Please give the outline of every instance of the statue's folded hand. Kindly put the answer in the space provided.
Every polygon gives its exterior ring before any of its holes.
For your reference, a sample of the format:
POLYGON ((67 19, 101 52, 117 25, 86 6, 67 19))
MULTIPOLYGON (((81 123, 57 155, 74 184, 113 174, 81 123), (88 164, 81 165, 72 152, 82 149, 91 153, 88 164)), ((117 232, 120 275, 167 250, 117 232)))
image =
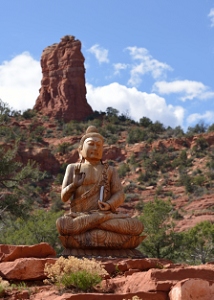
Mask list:
POLYGON ((106 202, 101 202, 103 201, 98 200, 98 205, 100 210, 107 211, 111 209, 110 205, 106 202))

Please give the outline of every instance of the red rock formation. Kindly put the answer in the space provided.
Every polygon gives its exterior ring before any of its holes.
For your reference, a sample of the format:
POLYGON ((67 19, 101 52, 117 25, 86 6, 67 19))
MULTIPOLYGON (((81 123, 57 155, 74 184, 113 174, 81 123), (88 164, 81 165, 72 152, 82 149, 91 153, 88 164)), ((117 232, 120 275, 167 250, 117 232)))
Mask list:
MULTIPOLYGON (((41 283, 41 280, 47 278, 44 272, 44 267, 46 263, 53 264, 57 261, 57 258, 35 258, 35 252, 37 256, 37 251, 32 251, 32 257, 23 258, 23 253, 19 252, 14 261, 0 262, 0 276, 5 280, 11 281, 18 280, 24 280, 26 283, 30 281, 31 283, 28 289, 28 293, 25 291, 18 291, 9 289, 6 293, 4 299, 31 299, 38 300, 42 299, 53 300, 97 300, 101 299, 106 300, 119 300, 132 299, 155 300, 210 300, 214 299, 214 266, 212 263, 198 266, 194 266, 174 264, 170 261, 162 259, 149 258, 137 259, 103 259, 101 260, 104 267, 109 274, 109 278, 105 279, 95 293, 75 293, 69 289, 62 294, 55 288, 41 283), (33 280, 35 283, 35 288, 31 289, 33 280), (135 295, 140 298, 134 298, 135 295)), ((48 245, 43 244, 28 246, 22 246, 25 253, 29 254, 29 247, 36 248, 45 246, 44 251, 48 245)), ((2 246, 2 250, 7 251, 7 249, 2 246)))
POLYGON ((19 258, 25 258, 30 257, 39 258, 56 257, 56 253, 54 249, 47 243, 43 242, 43 243, 32 245, 26 246, 28 245, 10 245, 0 244, 0 262, 14 261, 15 260, 19 258))
POLYGON ((87 102, 86 96, 84 58, 81 49, 81 42, 72 36, 64 36, 59 44, 54 44, 44 49, 41 59, 41 64, 43 76, 41 84, 40 94, 36 101, 34 109, 45 115, 59 119, 63 119, 66 123, 72 120, 82 120, 93 112, 90 106, 87 102))

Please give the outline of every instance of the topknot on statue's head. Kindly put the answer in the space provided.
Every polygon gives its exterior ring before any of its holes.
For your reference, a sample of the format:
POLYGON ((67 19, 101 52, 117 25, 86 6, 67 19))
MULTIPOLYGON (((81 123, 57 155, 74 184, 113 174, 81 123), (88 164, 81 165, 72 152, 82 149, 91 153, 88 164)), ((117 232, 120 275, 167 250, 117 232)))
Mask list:
POLYGON ((95 133, 98 133, 98 131, 96 127, 92 125, 88 127, 86 131, 86 134, 94 132, 93 133, 97 132, 95 133))
POLYGON ((88 127, 86 131, 85 136, 84 134, 80 141, 79 150, 80 151, 82 149, 84 142, 87 138, 97 137, 101 139, 104 144, 104 139, 102 135, 100 133, 99 135, 98 129, 94 126, 92 125, 88 127))

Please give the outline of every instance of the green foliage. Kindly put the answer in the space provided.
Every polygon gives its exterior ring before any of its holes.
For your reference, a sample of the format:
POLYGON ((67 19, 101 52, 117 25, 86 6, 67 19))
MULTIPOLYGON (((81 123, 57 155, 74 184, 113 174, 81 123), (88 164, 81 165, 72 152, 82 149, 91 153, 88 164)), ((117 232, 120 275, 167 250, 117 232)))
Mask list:
POLYGON ((111 107, 107 107, 106 111, 106 115, 109 117, 113 117, 113 116, 117 117, 119 113, 120 112, 116 109, 111 107))
POLYGON ((145 117, 141 118, 140 118, 139 122, 140 126, 144 126, 142 127, 146 128, 153 124, 153 123, 149 118, 145 117))
MULTIPOLYGON (((61 199, 59 194, 58 194, 53 191, 50 192, 51 204, 51 211, 56 212, 58 212, 63 210, 63 206, 64 204, 61 199)), ((62 183, 61 181, 60 185, 62 183)))
POLYGON ((172 162, 171 164, 173 168, 180 167, 186 167, 191 166, 192 162, 192 159, 188 159, 187 157, 187 153, 186 150, 182 150, 179 155, 179 157, 175 158, 172 162))
POLYGON ((180 184, 185 186, 186 193, 192 193, 194 189, 193 188, 192 180, 190 176, 187 174, 185 173, 187 172, 182 172, 180 175, 180 176, 179 180, 180 184))
POLYGON ((207 131, 207 127, 209 127, 202 121, 200 122, 193 127, 188 127, 186 135, 187 134, 188 136, 192 136, 196 134, 205 133, 207 131))
POLYGON ((0 284, 0 297, 2 297, 3 296, 5 291, 4 287, 0 284))
POLYGON ((210 132, 214 131, 214 123, 209 126, 207 131, 210 132))
POLYGON ((207 141, 206 141, 204 137, 200 137, 196 140, 195 144, 196 143, 192 150, 192 154, 196 154, 196 157, 202 157, 206 154, 204 153, 206 149, 207 149, 209 145, 207 141))
POLYGON ((121 178, 126 176, 127 172, 131 171, 130 170, 130 168, 128 164, 124 163, 123 163, 119 165, 118 172, 120 178, 121 176, 121 178))
POLYGON ((144 225, 144 231, 147 236, 145 240, 141 243, 141 248, 144 253, 150 257, 165 258, 172 258, 174 249, 176 246, 175 238, 176 234, 173 229, 173 224, 170 223, 170 218, 173 207, 169 201, 165 201, 155 198, 153 202, 148 202, 144 204, 143 209, 143 214, 140 219, 144 225))
POLYGON ((22 244, 27 245, 31 245, 36 244, 41 242, 45 242, 49 243, 53 247, 58 247, 58 234, 56 230, 56 220, 62 213, 61 211, 56 213, 56 212, 41 210, 35 210, 32 215, 27 218, 29 219, 17 218, 15 221, 8 219, 4 221, 4 226, 1 232, 0 243, 5 244, 11 244, 18 245, 22 244))
POLYGON ((155 170, 156 172, 160 170, 163 172, 167 170, 171 166, 168 154, 163 150, 162 152, 161 152, 154 150, 150 152, 149 156, 146 156, 148 157, 144 159, 143 164, 144 167, 147 174, 152 174, 155 170))
POLYGON ((66 274, 63 275, 61 279, 61 283, 67 288, 70 288, 75 287, 83 291, 87 291, 93 289, 91 288, 98 284, 102 281, 101 275, 100 277, 98 274, 92 274, 89 272, 85 270, 81 270, 74 273, 66 274))
POLYGON ((149 171, 146 170, 145 172, 141 172, 138 178, 138 181, 143 184, 143 183, 147 183, 147 185, 156 185, 157 183, 157 181, 158 175, 156 171, 149 170, 149 171))
POLYGON ((151 131, 157 134, 161 133, 165 131, 165 127, 164 126, 161 122, 157 121, 156 122, 150 125, 149 128, 151 131))
POLYGON ((6 103, 4 103, 0 98, 0 125, 6 124, 9 120, 10 109, 6 103))
POLYGON ((31 119, 36 116, 36 111, 32 109, 28 109, 24 111, 22 115, 24 119, 31 119))
POLYGON ((147 131, 145 131, 140 128, 132 128, 128 130, 127 143, 131 144, 139 142, 146 140, 148 136, 146 132, 147 131))
POLYGON ((82 134, 84 132, 85 128, 85 124, 75 121, 71 121, 68 123, 64 124, 63 129, 63 136, 75 135, 82 134))
POLYGON ((183 259, 184 259, 189 262, 187 263, 192 263, 196 264, 203 263, 214 260, 214 224, 213 224, 209 221, 205 221, 198 224, 194 227, 187 231, 182 233, 182 245, 183 250, 185 249, 185 251, 181 252, 182 254, 183 252, 183 259), (185 247, 186 244, 187 246, 185 247))
POLYGON ((182 128, 180 127, 182 126, 177 126, 173 129, 174 128, 167 128, 168 137, 175 137, 180 138, 184 136, 184 132, 182 128))
POLYGON ((88 291, 97 284, 101 282, 103 276, 107 275, 106 271, 103 267, 100 262, 96 261, 93 259, 90 260, 85 258, 81 259, 76 258, 71 256, 66 259, 61 257, 57 260, 55 264, 46 264, 44 271, 47 276, 50 280, 52 282, 56 283, 60 288, 63 287, 72 288, 74 287, 84 291, 88 291))
POLYGON ((71 151, 73 148, 71 144, 67 142, 63 142, 63 143, 58 145, 57 148, 57 152, 59 152, 63 154, 63 155, 71 151))
POLYGON ((18 145, 15 145, 13 149, 5 152, 4 149, 0 149, 0 186, 3 192, 1 201, 3 206, 6 207, 8 212, 15 216, 21 216, 25 217, 32 208, 33 210, 32 203, 38 199, 40 190, 36 183, 42 178, 43 174, 39 171, 38 167, 35 162, 30 161, 25 165, 20 162, 16 162, 16 157, 18 149, 18 145), (34 181, 35 185, 32 184, 34 181))
POLYGON ((10 117, 15 116, 16 116, 20 115, 20 111, 12 110, 14 109, 10 108, 8 104, 4 102, 0 99, 0 125, 4 125, 8 123, 10 119, 10 117))
POLYGON ((191 181, 194 185, 198 185, 201 186, 205 183, 206 179, 204 175, 196 175, 198 176, 194 176, 191 181))

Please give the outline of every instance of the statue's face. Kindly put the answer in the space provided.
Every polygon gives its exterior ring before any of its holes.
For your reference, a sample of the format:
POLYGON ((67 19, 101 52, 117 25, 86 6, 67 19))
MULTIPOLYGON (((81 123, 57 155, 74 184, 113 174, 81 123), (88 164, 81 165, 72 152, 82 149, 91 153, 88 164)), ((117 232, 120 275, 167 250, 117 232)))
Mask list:
POLYGON ((103 141, 98 137, 92 137, 88 138, 84 141, 82 150, 80 152, 83 157, 87 160, 90 161, 90 160, 95 161, 97 160, 98 161, 102 159, 103 149, 103 141))

